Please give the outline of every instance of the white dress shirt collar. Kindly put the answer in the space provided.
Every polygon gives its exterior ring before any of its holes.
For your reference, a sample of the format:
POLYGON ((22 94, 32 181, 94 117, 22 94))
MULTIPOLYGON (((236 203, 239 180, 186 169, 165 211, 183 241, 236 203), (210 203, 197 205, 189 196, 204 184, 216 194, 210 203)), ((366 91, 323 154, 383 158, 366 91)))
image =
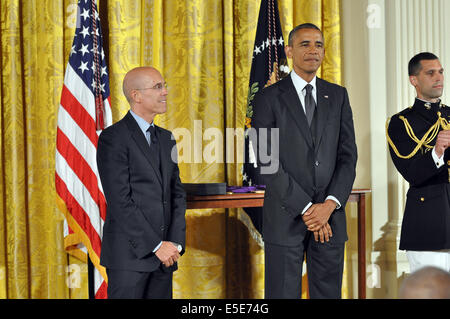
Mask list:
POLYGON ((317 103, 316 77, 317 79, 316 75, 309 83, 302 78, 298 75, 296 74, 294 70, 292 70, 291 74, 291 78, 293 82, 295 88, 298 95, 304 112, 305 112, 305 100, 306 90, 304 89, 307 84, 311 84, 313 88, 311 93, 316 103, 317 103))
POLYGON ((303 95, 307 92, 304 91, 305 86, 308 84, 309 84, 313 86, 313 96, 315 99, 316 93, 315 95, 316 89, 316 80, 317 76, 314 76, 314 77, 309 83, 302 78, 298 75, 296 74, 294 70, 292 70, 291 74, 291 78, 293 82, 294 86, 299 94, 302 93, 303 95))

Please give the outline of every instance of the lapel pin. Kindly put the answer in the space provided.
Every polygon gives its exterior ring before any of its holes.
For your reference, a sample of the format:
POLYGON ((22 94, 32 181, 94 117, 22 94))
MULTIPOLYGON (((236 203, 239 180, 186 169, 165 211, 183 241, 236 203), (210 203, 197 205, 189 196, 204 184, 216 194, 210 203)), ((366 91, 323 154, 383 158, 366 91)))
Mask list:
POLYGON ((328 99, 328 95, 326 95, 323 97, 328 99))
POLYGON ((428 102, 426 103, 425 104, 425 108, 428 110, 432 109, 431 108, 431 104, 428 102))

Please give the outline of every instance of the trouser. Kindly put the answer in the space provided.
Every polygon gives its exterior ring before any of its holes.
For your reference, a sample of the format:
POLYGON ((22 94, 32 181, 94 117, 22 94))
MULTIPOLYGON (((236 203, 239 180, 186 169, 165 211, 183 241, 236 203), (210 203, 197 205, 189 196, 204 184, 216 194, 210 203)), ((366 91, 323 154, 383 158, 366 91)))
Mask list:
POLYGON ((327 242, 323 243, 315 241, 310 231, 304 242, 295 247, 289 247, 265 243, 265 298, 288 299, 296 299, 301 298, 302 274, 302 267, 305 253, 306 253, 306 259, 309 293, 310 298, 320 298, 337 299, 341 298, 341 293, 344 259, 344 255, 345 243, 333 243, 332 238, 327 242))
POLYGON ((159 268, 152 272, 142 272, 125 270, 107 269, 108 281, 108 286, 107 293, 109 299, 172 299, 172 272, 164 272, 159 268))
POLYGON ((450 250, 439 250, 437 251, 407 251, 406 253, 410 266, 410 272, 412 273, 424 267, 428 266, 432 266, 440 268, 450 273, 450 250))

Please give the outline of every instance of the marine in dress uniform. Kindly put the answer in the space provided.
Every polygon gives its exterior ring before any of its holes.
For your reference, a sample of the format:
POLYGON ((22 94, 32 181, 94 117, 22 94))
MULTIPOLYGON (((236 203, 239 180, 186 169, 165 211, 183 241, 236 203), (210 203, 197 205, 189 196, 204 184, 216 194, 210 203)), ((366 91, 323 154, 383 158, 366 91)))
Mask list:
MULTIPOLYGON (((391 117, 387 127, 387 137, 392 160, 396 168, 410 185, 408 192, 401 230, 400 249, 406 251, 411 267, 411 272, 428 265, 438 266, 450 272, 450 189, 449 180, 450 158, 450 150, 445 148, 442 157, 438 155, 435 147, 441 131, 449 129, 450 113, 450 107, 441 103, 440 99, 434 99, 434 103, 422 99, 423 83, 417 83, 410 73, 411 83, 415 86, 419 97, 412 106, 391 117)), ((430 63, 440 66, 439 60, 426 59, 426 66, 430 63)), ((431 88, 440 88, 442 93, 442 85, 433 84, 435 80, 430 80, 431 88)), ((431 57, 423 54, 419 56, 419 63, 424 62, 421 57, 431 57)), ((427 72, 426 67, 422 67, 421 72, 427 72)))

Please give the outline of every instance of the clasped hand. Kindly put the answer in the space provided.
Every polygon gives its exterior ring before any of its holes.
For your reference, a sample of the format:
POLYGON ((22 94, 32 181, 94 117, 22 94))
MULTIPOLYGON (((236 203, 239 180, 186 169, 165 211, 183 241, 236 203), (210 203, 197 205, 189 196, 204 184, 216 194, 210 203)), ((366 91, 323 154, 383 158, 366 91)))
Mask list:
POLYGON ((178 259, 180 255, 177 248, 172 242, 168 241, 163 241, 160 247, 155 253, 155 254, 166 267, 172 266, 178 259))
POLYGON ((444 131, 440 131, 436 140, 435 146, 435 150, 436 154, 439 158, 444 154, 445 150, 449 147, 450 143, 450 130, 442 130, 444 131))
POLYGON ((314 237, 316 241, 320 240, 323 244, 325 240, 328 242, 330 237, 332 237, 332 231, 330 226, 328 223, 329 218, 336 207, 336 203, 332 200, 328 199, 323 203, 314 204, 303 214, 302 218, 306 225, 308 230, 314 232, 314 237))

